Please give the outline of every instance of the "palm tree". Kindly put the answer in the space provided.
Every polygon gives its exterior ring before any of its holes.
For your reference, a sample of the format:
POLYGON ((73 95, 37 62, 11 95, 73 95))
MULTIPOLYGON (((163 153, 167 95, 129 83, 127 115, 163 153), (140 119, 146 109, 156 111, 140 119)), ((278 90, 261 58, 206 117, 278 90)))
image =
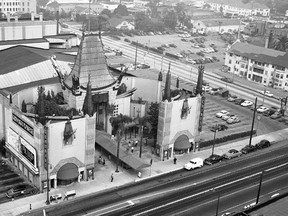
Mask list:
POLYGON ((288 38, 286 36, 282 36, 278 38, 276 38, 273 42, 273 47, 276 51, 277 50, 281 51, 286 52, 286 51, 288 48, 288 38))

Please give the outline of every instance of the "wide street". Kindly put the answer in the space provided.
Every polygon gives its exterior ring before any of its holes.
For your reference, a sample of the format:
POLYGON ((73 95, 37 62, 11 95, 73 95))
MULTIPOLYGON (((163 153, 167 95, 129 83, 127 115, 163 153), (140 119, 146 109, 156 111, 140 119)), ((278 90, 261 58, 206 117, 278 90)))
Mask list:
MULTIPOLYGON (((261 171, 266 170, 263 176, 263 182, 267 180, 269 176, 278 182, 275 187, 263 186, 263 194, 274 191, 280 187, 287 187, 287 183, 281 178, 275 176, 282 176, 282 171, 287 169, 287 159, 288 147, 283 147, 284 141, 280 143, 274 145, 268 149, 262 150, 231 160, 210 166, 205 166, 199 170, 189 171, 182 170, 166 175, 162 175, 155 178, 112 190, 97 194, 93 194, 46 208, 47 214, 55 216, 60 215, 77 215, 100 215, 104 214, 111 215, 154 215, 163 210, 163 215, 184 211, 182 215, 195 211, 199 211, 198 205, 207 210, 202 212, 205 216, 215 211, 215 197, 218 197, 219 193, 224 197, 220 206, 219 213, 231 208, 238 208, 248 202, 248 204, 256 198, 255 187, 246 187, 249 185, 258 185, 261 171), (223 205, 223 201, 228 198, 228 193, 232 193, 236 196, 233 196, 233 202, 228 202, 223 205), (244 186, 249 192, 243 190, 244 186), (240 195, 235 195, 238 190, 240 195), (277 169, 277 172, 272 171, 277 169)), ((33 211, 29 215, 42 215, 42 209, 33 211)))

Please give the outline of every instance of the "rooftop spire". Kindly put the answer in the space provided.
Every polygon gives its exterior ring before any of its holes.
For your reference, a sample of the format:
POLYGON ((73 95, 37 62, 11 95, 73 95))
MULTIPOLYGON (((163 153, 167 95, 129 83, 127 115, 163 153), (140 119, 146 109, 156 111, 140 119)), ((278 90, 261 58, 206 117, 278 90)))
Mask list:
POLYGON ((171 63, 169 63, 169 68, 166 76, 166 80, 165 85, 163 99, 162 99, 163 101, 168 100, 170 103, 171 101, 171 88, 170 90, 171 84, 171 80, 170 67, 171 63))

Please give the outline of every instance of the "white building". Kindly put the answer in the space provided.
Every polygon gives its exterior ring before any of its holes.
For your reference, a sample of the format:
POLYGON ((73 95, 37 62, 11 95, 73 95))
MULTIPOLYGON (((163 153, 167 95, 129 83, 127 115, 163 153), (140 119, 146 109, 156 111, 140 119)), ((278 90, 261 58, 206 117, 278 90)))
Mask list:
POLYGON ((252 80, 259 83, 273 87, 288 90, 288 53, 270 49, 236 41, 226 52, 225 60, 225 64, 228 68, 228 72, 233 73, 233 74, 246 77, 248 80, 252 80))
POLYGON ((214 11, 223 12, 224 15, 227 14, 235 15, 240 16, 244 16, 259 15, 267 17, 270 16, 270 10, 266 5, 258 3, 252 1, 248 3, 244 4, 242 1, 236 0, 207 0, 204 2, 212 7, 210 9, 214 11))
POLYGON ((14 14, 25 13, 29 13, 33 12, 36 13, 36 0, 2 0, 0 3, 0 12, 5 13, 3 14, 7 15, 7 13, 14 14))

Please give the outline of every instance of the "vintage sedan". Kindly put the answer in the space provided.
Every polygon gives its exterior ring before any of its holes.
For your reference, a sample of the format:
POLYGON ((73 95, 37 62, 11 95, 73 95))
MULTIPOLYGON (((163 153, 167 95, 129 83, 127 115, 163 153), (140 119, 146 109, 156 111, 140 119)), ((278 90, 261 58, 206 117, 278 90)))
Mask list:
POLYGON ((231 114, 229 112, 225 110, 221 110, 220 112, 216 113, 216 117, 221 118, 222 118, 223 115, 231 114))
POLYGON ((241 121, 239 117, 235 116, 231 117, 225 121, 228 123, 229 124, 237 123, 241 121))
POLYGON ((230 149, 227 153, 223 154, 223 158, 228 159, 230 159, 241 156, 243 154, 241 152, 235 149, 230 149))
POLYGON ((253 104, 254 103, 248 100, 245 100, 242 104, 241 102, 241 106, 246 107, 252 106, 253 104))

